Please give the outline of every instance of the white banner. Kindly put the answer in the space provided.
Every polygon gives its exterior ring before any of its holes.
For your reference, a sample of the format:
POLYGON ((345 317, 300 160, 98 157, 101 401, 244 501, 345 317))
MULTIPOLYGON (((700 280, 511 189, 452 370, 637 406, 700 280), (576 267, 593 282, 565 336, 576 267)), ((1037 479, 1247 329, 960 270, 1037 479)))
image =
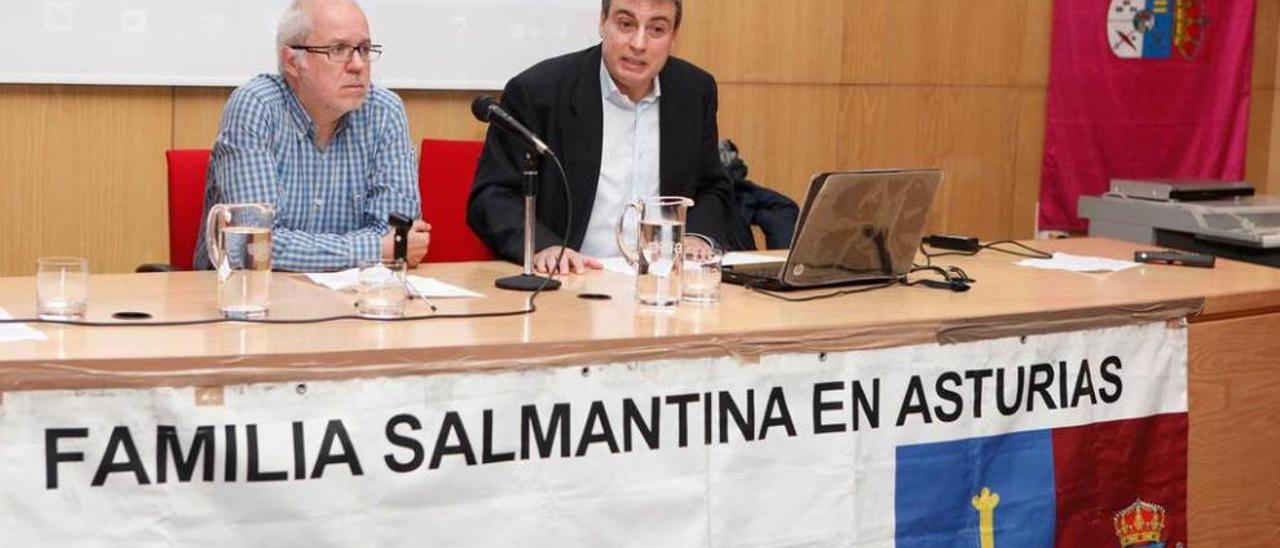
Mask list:
POLYGON ((912 478, 897 477, 895 456, 903 447, 1186 413, 1186 330, 1161 324, 942 346, 934 345, 819 355, 773 355, 748 365, 731 358, 605 364, 515 372, 227 387, 222 405, 198 406, 193 388, 6 393, 0 416, 0 521, 5 546, 889 546, 906 533, 895 525, 895 487, 912 478))

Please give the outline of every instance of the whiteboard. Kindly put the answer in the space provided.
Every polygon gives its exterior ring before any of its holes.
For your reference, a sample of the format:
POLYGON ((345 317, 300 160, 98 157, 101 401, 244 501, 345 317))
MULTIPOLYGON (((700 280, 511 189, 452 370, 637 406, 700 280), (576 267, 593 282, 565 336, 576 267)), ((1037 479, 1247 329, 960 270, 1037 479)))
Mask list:
MULTIPOLYGON (((0 83, 196 86, 239 86, 258 73, 276 72, 275 29, 290 0, 2 0, 4 16, 0 18, 0 83)), ((384 45, 384 55, 372 66, 373 81, 381 86, 400 89, 501 90, 508 79, 542 59, 598 44, 599 3, 594 0, 362 0, 374 42, 384 45)))

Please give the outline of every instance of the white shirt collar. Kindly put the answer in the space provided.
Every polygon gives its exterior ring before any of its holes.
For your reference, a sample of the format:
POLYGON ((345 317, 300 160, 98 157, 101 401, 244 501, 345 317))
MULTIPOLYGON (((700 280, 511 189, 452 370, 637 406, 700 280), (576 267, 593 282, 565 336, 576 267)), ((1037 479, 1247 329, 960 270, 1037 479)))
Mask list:
POLYGON ((660 77, 655 74, 653 88, 647 96, 637 103, 632 103, 629 97, 622 92, 608 71, 607 66, 602 58, 600 66, 600 75, 602 95, 604 99, 620 106, 631 107, 656 102, 661 96, 661 88, 660 77))

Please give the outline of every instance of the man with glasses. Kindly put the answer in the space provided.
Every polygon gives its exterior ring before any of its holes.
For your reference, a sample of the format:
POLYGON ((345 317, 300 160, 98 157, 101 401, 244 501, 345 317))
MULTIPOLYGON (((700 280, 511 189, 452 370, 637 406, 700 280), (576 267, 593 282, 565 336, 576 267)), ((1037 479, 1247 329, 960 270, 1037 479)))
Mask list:
MULTIPOLYGON (((539 63, 511 80, 503 91, 502 104, 558 153, 566 171, 572 199, 565 199, 560 176, 552 163, 542 165, 539 191, 534 266, 540 272, 578 272, 601 267, 598 257, 619 256, 613 235, 618 216, 628 202, 661 194, 691 197, 697 203, 688 213, 688 229, 727 243, 733 188, 721 169, 718 156, 717 91, 713 76, 693 65, 671 55, 682 17, 682 0, 601 0, 600 45, 539 63), (565 227, 566 208, 573 212, 573 227, 565 227), (565 231, 569 246, 557 264, 565 231)), ((469 199, 468 223, 499 257, 519 262, 523 253, 523 202, 521 186, 525 146, 505 133, 490 128, 469 199)))
MULTIPOLYGON (((370 66, 381 55, 381 47, 371 42, 366 16, 354 0, 295 0, 282 18, 277 33, 279 74, 262 74, 236 90, 225 107, 211 158, 204 201, 206 213, 216 203, 270 203, 277 208, 272 240, 273 269, 291 271, 327 271, 355 266, 362 261, 393 257, 395 241, 387 219, 393 212, 416 218, 420 213, 415 152, 409 139, 407 117, 402 101, 391 91, 370 85, 370 66)), ((424 259, 429 243, 429 225, 418 219, 409 232, 407 258, 411 267, 424 259)), ((205 247, 205 231, 202 227, 194 260, 197 268, 212 269, 205 247)))

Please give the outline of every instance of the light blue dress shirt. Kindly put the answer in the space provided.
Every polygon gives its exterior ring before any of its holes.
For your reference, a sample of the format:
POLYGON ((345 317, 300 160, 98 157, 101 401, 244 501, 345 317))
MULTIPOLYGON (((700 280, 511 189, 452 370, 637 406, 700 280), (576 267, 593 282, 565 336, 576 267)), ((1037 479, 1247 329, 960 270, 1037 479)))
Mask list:
MULTIPOLYGON (((636 104, 619 89, 602 61, 600 71, 603 117, 602 153, 600 174, 590 219, 580 252, 590 257, 615 257, 620 255, 616 245, 615 232, 618 216, 626 205, 638 199, 658 196, 660 191, 660 107, 661 87, 659 79, 655 77, 653 91, 636 104)), ((634 223, 628 223, 629 230, 624 236, 625 242, 636 242, 634 223)))
MULTIPOLYGON (((204 202, 205 217, 215 203, 271 203, 277 208, 272 237, 272 258, 274 270, 313 272, 339 270, 381 256, 380 239, 388 229, 388 215, 395 210, 415 219, 421 216, 415 151, 409 138, 407 116, 400 97, 388 90, 372 86, 362 106, 344 116, 325 150, 315 144, 316 126, 282 76, 264 73, 236 90, 226 105, 208 171, 204 202)), ((213 268, 206 253, 204 217, 194 260, 197 269, 213 268)))

